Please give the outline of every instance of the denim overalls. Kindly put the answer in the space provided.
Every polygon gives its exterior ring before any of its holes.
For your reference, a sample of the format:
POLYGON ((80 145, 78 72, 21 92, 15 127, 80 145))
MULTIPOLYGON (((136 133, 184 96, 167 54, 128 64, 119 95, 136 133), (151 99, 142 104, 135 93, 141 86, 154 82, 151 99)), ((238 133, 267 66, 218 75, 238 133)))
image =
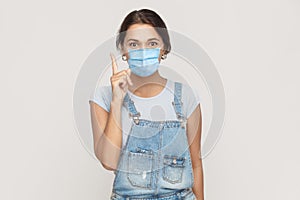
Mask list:
POLYGON ((123 104, 129 112, 129 116, 132 118, 130 131, 125 145, 122 149, 115 174, 115 178, 113 184, 113 188, 110 200, 181 200, 194 200, 196 198, 192 190, 194 180, 189 147, 186 132, 186 119, 182 112, 182 105, 181 98, 182 84, 179 82, 174 82, 174 101, 170 102, 173 106, 178 120, 153 121, 146 119, 139 118, 140 114, 136 109, 133 102, 127 93, 124 98, 123 104))

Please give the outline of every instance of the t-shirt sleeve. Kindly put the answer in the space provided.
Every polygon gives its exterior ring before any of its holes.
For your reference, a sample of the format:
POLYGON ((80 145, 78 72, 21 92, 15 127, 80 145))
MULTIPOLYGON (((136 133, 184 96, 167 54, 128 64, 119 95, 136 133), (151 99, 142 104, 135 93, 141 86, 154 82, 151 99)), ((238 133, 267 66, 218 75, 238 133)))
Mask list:
POLYGON ((185 114, 186 118, 190 118, 189 117, 193 112, 199 104, 200 103, 200 99, 199 95, 193 88, 186 84, 183 84, 182 89, 182 98, 184 106, 183 107, 185 114))
POLYGON ((100 86, 96 88, 94 92, 90 95, 89 102, 93 102, 100 106, 108 112, 110 111, 111 93, 111 86, 100 86))

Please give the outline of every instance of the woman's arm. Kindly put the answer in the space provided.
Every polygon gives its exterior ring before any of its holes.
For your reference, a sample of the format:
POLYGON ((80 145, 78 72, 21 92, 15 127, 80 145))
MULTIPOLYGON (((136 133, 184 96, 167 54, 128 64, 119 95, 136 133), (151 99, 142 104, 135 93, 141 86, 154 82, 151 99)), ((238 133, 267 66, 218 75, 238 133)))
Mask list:
POLYGON ((122 146, 122 137, 121 114, 121 110, 124 97, 128 89, 128 84, 133 85, 133 84, 130 78, 131 71, 130 69, 122 70, 118 72, 118 68, 116 60, 114 55, 110 54, 111 59, 112 63, 112 70, 113 74, 110 78, 112 89, 112 98, 110 104, 110 111, 108 112, 101 107, 94 103, 90 102, 90 107, 92 124, 94 144, 94 151, 96 156, 101 162, 104 168, 111 170, 116 170, 118 163, 120 154, 120 150, 122 146))
POLYGON ((204 193, 203 176, 203 172, 201 154, 201 136, 202 122, 201 109, 199 104, 190 116, 187 121, 187 133, 188 139, 190 146, 190 150, 192 163, 194 178, 193 192, 194 192, 197 198, 197 200, 204 200, 204 193))
POLYGON ((122 106, 120 101, 116 101, 112 100, 110 106, 110 112, 108 112, 98 105, 93 102, 90 102, 90 108, 92 124, 94 144, 94 151, 96 156, 100 161, 104 168, 108 170, 116 170, 118 162, 121 148, 122 144, 122 140, 121 115, 121 108, 122 106))

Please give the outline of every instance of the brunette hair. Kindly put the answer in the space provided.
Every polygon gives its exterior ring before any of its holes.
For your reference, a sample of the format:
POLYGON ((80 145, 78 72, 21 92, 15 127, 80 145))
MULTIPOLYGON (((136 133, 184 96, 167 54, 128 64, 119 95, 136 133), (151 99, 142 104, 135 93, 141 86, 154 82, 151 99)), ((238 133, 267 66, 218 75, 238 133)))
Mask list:
POLYGON ((126 16, 121 25, 117 35, 116 44, 117 49, 123 48, 125 36, 126 32, 131 25, 136 24, 148 24, 155 28, 156 32, 159 34, 163 41, 164 45, 165 54, 167 54, 170 52, 171 48, 170 40, 166 25, 159 15, 155 12, 151 10, 147 9, 141 9, 139 10, 135 10, 131 12, 126 16))

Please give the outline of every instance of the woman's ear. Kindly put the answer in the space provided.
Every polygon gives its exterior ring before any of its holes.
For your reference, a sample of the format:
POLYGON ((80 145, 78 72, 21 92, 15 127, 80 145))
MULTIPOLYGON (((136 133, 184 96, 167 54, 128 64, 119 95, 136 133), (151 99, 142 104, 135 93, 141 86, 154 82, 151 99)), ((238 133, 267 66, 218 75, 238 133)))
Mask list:
POLYGON ((167 55, 168 53, 168 52, 164 47, 163 45, 162 51, 162 55, 167 55))
POLYGON ((160 57, 165 54, 165 50, 162 48, 161 47, 160 53, 160 57))
POLYGON ((128 54, 126 50, 122 47, 121 46, 120 51, 122 60, 124 61, 128 60, 128 54))
POLYGON ((128 59, 127 55, 126 54, 122 54, 122 57, 121 57, 123 61, 127 61, 128 59))
POLYGON ((167 51, 163 49, 161 53, 160 58, 161 59, 165 60, 167 56, 167 51))
POLYGON ((167 51, 165 50, 163 50, 163 55, 167 55, 167 51))
POLYGON ((122 55, 121 53, 122 57, 123 62, 124 61, 127 61, 129 57, 127 52, 125 51, 121 51, 122 55))

